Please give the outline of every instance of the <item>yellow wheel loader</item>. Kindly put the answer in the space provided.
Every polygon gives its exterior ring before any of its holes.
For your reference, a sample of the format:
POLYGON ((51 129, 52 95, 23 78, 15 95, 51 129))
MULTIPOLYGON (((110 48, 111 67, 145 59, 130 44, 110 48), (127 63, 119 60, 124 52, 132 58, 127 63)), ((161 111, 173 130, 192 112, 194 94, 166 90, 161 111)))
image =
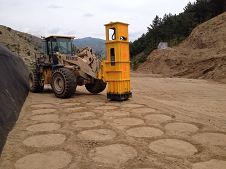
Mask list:
POLYGON ((84 85, 89 92, 94 93, 99 93, 103 91, 106 87, 106 82, 98 78, 98 73, 101 69, 101 63, 99 59, 95 56, 91 48, 87 46, 79 53, 73 56, 72 49, 72 40, 76 37, 72 36, 66 36, 52 35, 43 39, 42 44, 43 53, 36 55, 35 54, 36 68, 30 71, 29 77, 30 91, 35 93, 42 92, 45 84, 50 84, 56 97, 63 98, 67 98, 71 97, 74 93, 77 85, 81 86, 84 85))

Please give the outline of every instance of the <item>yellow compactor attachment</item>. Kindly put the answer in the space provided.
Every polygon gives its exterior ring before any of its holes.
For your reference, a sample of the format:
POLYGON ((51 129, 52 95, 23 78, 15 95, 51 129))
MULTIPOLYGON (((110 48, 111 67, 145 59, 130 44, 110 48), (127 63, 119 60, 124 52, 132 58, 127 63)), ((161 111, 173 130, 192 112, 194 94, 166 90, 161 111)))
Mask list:
POLYGON ((130 83, 130 64, 129 49, 128 28, 128 24, 120 22, 110 22, 109 24, 105 24, 106 34, 106 43, 105 43, 107 51, 107 60, 102 61, 102 68, 100 73, 99 74, 101 79, 102 79, 106 82, 108 82, 108 85, 107 98, 114 100, 125 100, 131 97, 132 97, 132 95, 130 83))

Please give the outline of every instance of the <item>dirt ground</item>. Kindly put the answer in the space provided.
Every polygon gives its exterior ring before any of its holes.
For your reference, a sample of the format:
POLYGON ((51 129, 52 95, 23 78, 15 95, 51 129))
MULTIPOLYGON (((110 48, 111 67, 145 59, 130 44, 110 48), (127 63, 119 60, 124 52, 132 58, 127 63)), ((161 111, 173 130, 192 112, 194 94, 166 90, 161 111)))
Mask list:
POLYGON ((106 95, 106 90, 100 94, 94 95, 88 93, 84 87, 78 87, 74 96, 69 99, 59 99, 54 96, 49 86, 45 87, 44 92, 39 94, 30 93, 23 107, 19 118, 14 128, 9 135, 0 160, 0 169, 58 169, 62 168, 69 169, 113 169, 118 168, 123 169, 127 168, 132 169, 149 169, 153 168, 162 169, 166 168, 223 169, 226 165, 226 85, 215 82, 209 82, 205 80, 200 80, 176 78, 162 78, 152 74, 147 75, 135 73, 131 73, 131 83, 133 96, 130 100, 121 102, 107 100, 106 95))

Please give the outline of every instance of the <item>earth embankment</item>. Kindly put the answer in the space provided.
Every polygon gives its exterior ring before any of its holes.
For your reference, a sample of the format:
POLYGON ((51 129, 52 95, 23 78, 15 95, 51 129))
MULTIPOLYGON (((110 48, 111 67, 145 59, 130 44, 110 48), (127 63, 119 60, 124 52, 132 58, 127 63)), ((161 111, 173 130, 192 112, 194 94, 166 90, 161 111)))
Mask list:
POLYGON ((198 26, 191 32, 190 36, 177 46, 170 47, 167 49, 160 50, 156 49, 149 55, 146 61, 138 67, 137 72, 144 73, 162 74, 163 76, 172 77, 170 76, 178 77, 210 79, 221 82, 226 83, 226 78, 225 74, 226 70, 226 12, 198 26))

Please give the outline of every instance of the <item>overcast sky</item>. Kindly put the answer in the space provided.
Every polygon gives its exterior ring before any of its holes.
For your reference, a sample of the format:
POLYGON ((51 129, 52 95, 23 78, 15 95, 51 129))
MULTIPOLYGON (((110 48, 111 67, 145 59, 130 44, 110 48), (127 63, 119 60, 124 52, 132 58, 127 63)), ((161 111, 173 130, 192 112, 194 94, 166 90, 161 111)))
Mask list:
POLYGON ((129 40, 133 41, 141 36, 142 34, 147 32, 147 29, 156 15, 162 18, 164 14, 180 14, 189 1, 194 3, 194 0, 91 0, 18 0, 0 0, 0 24, 16 30, 38 36, 48 36, 52 34, 65 35, 72 35, 77 37, 75 38, 80 38, 89 37, 105 39, 105 29, 103 25, 112 21, 114 22, 118 21, 120 22, 129 23, 129 40))

